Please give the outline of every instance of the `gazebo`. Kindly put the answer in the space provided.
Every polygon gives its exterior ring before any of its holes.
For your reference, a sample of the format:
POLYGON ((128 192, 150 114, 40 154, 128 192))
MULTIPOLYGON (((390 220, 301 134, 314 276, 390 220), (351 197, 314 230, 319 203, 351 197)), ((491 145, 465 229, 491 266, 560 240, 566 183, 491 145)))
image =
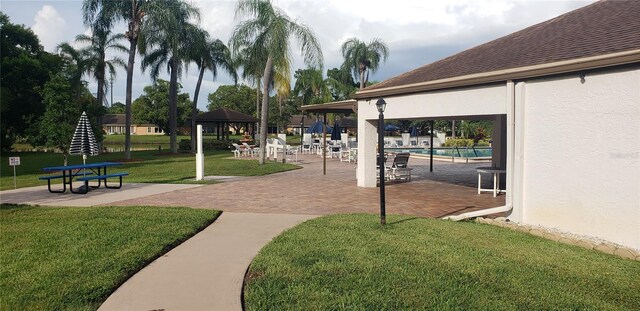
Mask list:
POLYGON ((249 133, 254 133, 256 128, 256 124, 259 120, 252 116, 233 110, 226 108, 220 108, 201 114, 196 117, 196 124, 201 124, 205 128, 214 128, 218 140, 227 138, 229 138, 229 126, 233 124, 242 125, 249 133))

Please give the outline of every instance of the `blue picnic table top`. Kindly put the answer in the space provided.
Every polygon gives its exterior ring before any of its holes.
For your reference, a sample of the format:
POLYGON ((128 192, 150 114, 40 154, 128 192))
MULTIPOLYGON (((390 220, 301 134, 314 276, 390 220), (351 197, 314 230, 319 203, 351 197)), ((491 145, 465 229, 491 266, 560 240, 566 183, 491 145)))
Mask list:
POLYGON ((122 165, 122 163, 118 162, 98 162, 96 163, 82 164, 62 166, 45 167, 43 170, 44 172, 59 171, 71 170, 80 169, 90 169, 95 168, 115 166, 122 165))

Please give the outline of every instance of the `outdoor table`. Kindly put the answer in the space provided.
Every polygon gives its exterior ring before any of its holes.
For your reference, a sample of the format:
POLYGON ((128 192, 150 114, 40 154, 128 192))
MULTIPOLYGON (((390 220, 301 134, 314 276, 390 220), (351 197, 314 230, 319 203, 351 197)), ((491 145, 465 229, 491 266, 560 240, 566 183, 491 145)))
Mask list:
POLYGON ((478 194, 481 194, 481 192, 493 192, 493 196, 496 197, 498 193, 504 193, 507 191, 499 189, 500 177, 500 173, 506 173, 506 169, 497 167, 480 167, 475 170, 478 172, 478 194), (493 189, 485 189, 481 188, 481 177, 482 173, 493 174, 493 189))
MULTIPOLYGON (((89 174, 93 174, 97 176, 103 175, 107 175, 107 168, 109 167, 123 165, 119 162, 97 162, 99 163, 80 164, 74 165, 60 166, 46 167, 42 170, 47 173, 62 171, 63 187, 62 191, 52 191, 49 183, 49 192, 63 193, 66 192, 66 185, 69 185, 70 192, 73 192, 72 184, 74 178, 84 176, 85 172, 89 171, 89 174)), ((98 188, 101 186, 102 180, 98 179, 98 186, 90 186, 93 188, 98 188)), ((106 179, 105 181, 105 187, 106 185, 106 179)))

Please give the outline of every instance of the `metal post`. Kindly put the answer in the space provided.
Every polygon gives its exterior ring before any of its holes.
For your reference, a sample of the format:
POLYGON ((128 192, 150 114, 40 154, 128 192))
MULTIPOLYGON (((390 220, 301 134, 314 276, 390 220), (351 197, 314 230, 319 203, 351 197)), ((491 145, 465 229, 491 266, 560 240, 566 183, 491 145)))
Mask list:
POLYGON ((434 126, 434 122, 432 119, 430 122, 430 172, 433 172, 433 151, 434 145, 433 147, 434 126))
POLYGON ((323 115, 323 137, 322 135, 323 143, 322 149, 323 167, 323 175, 326 175, 326 119, 327 115, 325 112, 323 115))
POLYGON ((385 198, 385 174, 384 151, 384 117, 383 112, 379 112, 378 129, 378 149, 379 157, 378 155, 379 170, 379 174, 380 178, 379 182, 380 194, 380 210, 381 224, 384 225, 386 224, 385 198))
POLYGON ((300 151, 302 152, 303 143, 304 143, 303 139, 304 133, 304 114, 302 114, 301 119, 300 134, 301 144, 300 142, 301 149, 300 151))

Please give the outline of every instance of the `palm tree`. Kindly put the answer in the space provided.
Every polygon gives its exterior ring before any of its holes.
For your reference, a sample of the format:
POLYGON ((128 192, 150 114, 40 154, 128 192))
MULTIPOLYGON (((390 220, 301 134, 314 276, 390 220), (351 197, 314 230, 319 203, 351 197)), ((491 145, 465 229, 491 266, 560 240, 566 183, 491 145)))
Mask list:
POLYGON ((84 0, 82 10, 85 24, 90 25, 95 28, 111 29, 114 23, 118 21, 124 21, 127 25, 127 29, 125 35, 129 43, 127 69, 126 93, 125 104, 125 158, 131 159, 131 114, 132 92, 133 72, 139 37, 144 28, 145 23, 158 12, 166 9, 167 1, 147 0, 84 0))
POLYGON ((330 101, 332 97, 330 88, 336 81, 331 78, 323 79, 321 70, 313 68, 306 69, 300 69, 295 72, 294 77, 296 80, 294 88, 294 94, 301 97, 303 104, 318 104, 330 101))
POLYGON ((230 45, 234 53, 250 51, 256 55, 253 59, 259 59, 258 55, 267 54, 262 80, 263 90, 260 138, 261 145, 259 163, 264 165, 267 130, 269 92, 273 80, 281 85, 290 78, 291 57, 290 52, 290 39, 295 38, 301 47, 303 59, 308 65, 322 67, 322 52, 318 42, 311 29, 290 19, 285 13, 278 8, 273 6, 270 1, 252 0, 239 0, 236 9, 236 15, 245 15, 253 18, 242 22, 235 27, 230 40, 230 45), (254 48, 247 49, 249 42, 254 48))
POLYGON ((379 39, 374 39, 368 44, 355 38, 351 38, 341 45, 341 49, 344 59, 343 67, 353 71, 354 76, 359 77, 360 89, 364 88, 368 82, 369 76, 369 71, 373 72, 377 71, 381 60, 385 62, 388 57, 389 51, 385 43, 379 39))
POLYGON ((66 65, 70 70, 66 71, 69 73, 69 81, 74 92, 74 96, 76 99, 80 97, 85 84, 85 82, 81 79, 88 68, 88 61, 86 55, 79 49, 77 49, 65 42, 58 45, 57 48, 58 54, 62 56, 66 65))
POLYGON ((191 119, 191 150, 195 153, 197 103, 202 80, 206 70, 210 70, 213 74, 213 80, 216 79, 219 66, 230 74, 237 84, 237 73, 229 50, 225 44, 219 39, 212 41, 206 31, 198 29, 195 45, 191 49, 192 53, 191 58, 199 68, 199 75, 195 90, 192 104, 191 119))
POLYGON ((123 52, 128 52, 127 48, 118 42, 126 37, 122 34, 111 34, 108 29, 95 28, 91 37, 83 34, 76 36, 75 43, 86 44, 88 45, 81 49, 80 53, 84 54, 86 58, 86 67, 85 69, 88 74, 93 75, 97 82, 97 103, 103 106, 105 90, 107 89, 106 78, 107 68, 112 77, 115 75, 115 66, 120 66, 126 69, 126 65, 122 59, 118 57, 114 57, 108 60, 106 58, 106 52, 109 50, 115 50, 123 52))
POLYGON ((182 70, 190 60, 191 53, 190 49, 194 45, 198 35, 198 28, 189 22, 192 18, 199 19, 199 10, 194 6, 178 0, 155 0, 164 3, 165 10, 157 12, 154 16, 150 17, 144 25, 139 40, 139 46, 141 54, 145 55, 141 63, 143 71, 151 67, 151 76, 155 81, 158 77, 162 66, 166 64, 170 75, 169 94, 169 128, 171 152, 177 153, 177 99, 178 77, 182 75, 182 70))
POLYGON ((241 77, 256 87, 256 112, 255 114, 256 118, 260 119, 260 102, 261 104, 260 89, 261 83, 260 83, 266 62, 268 52, 261 48, 257 48, 249 42, 247 42, 243 44, 242 51, 236 53, 234 62, 237 67, 243 67, 242 73, 241 77))

